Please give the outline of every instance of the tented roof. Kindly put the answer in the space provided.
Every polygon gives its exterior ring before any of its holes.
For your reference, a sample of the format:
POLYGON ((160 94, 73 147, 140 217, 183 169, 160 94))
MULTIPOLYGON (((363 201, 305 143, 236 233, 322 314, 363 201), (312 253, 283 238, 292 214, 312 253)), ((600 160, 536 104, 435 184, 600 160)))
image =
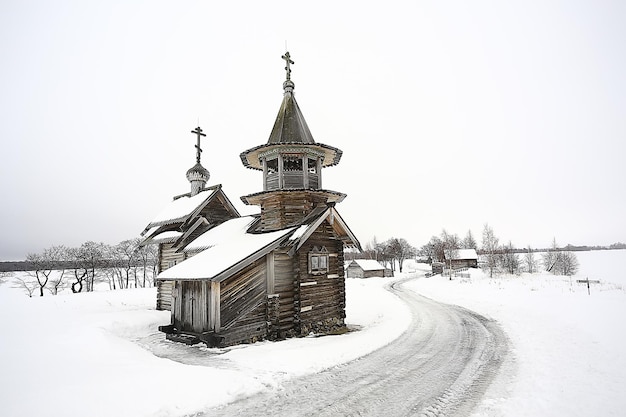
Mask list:
POLYGON ((286 81, 284 85, 285 90, 282 102, 269 138, 266 144, 252 148, 239 155, 245 167, 259 170, 263 169, 259 158, 262 154, 276 150, 284 150, 290 152, 301 152, 306 149, 323 155, 322 167, 326 167, 338 164, 343 152, 334 147, 320 143, 316 143, 312 135, 296 100, 293 91, 294 84, 290 81, 286 81))

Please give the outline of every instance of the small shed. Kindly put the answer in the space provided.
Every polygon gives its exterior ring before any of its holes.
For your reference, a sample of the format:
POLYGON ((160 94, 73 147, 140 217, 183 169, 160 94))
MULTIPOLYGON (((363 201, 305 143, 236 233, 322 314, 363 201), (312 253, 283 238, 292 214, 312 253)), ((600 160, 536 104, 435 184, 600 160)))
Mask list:
POLYGON ((354 260, 348 264, 347 271, 347 278, 359 278, 382 277, 386 276, 385 271, 385 267, 375 260, 358 259, 360 260, 354 260))
POLYGON ((477 253, 475 249, 458 249, 451 255, 450 259, 446 258, 446 264, 449 260, 452 269, 467 268, 478 268, 478 257, 477 253))

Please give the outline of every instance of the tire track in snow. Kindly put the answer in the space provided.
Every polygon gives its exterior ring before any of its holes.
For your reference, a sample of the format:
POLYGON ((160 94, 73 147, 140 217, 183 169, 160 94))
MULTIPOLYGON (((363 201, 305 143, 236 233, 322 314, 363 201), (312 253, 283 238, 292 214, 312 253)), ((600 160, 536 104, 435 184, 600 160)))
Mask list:
POLYGON ((419 295, 401 286, 412 277, 390 284, 388 288, 409 306, 413 320, 406 332, 390 344, 359 359, 318 373, 284 382, 281 389, 269 390, 218 408, 209 410, 195 416, 269 415, 292 416, 449 416, 467 416, 478 403, 496 375, 508 351, 508 339, 497 323, 462 307, 442 304, 419 295))

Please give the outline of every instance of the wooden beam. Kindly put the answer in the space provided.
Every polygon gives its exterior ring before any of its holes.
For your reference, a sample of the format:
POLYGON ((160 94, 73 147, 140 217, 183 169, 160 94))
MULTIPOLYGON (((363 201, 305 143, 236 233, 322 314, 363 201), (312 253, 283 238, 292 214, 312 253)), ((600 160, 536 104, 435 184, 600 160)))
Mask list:
POLYGON ((263 191, 267 191, 268 187, 267 186, 267 178, 268 172, 266 156, 262 158, 263 179, 263 191))
POLYGON ((274 294, 275 288, 275 273, 274 260, 274 256, 273 252, 269 252, 266 257, 266 273, 267 295, 274 294))
POLYGON ((219 333, 221 324, 220 313, 221 308, 220 305, 220 282, 211 282, 210 294, 209 299, 209 330, 212 330, 219 333))
POLYGON ((303 188, 308 190, 309 186, 309 182, 308 161, 308 156, 306 153, 302 155, 302 164, 303 188))

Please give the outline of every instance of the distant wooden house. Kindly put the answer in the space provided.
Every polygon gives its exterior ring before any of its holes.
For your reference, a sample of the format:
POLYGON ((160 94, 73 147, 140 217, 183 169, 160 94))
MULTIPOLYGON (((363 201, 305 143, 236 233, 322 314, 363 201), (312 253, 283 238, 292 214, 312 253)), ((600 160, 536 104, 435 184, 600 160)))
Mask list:
POLYGON ((314 141, 293 94, 294 84, 290 79, 290 57, 286 52, 287 73, 282 104, 267 143, 242 152, 241 159, 245 167, 261 171, 263 175, 263 191, 242 197, 244 204, 261 206, 259 215, 241 217, 234 211, 225 210, 220 223, 175 249, 184 260, 159 273, 157 282, 171 282, 171 323, 160 327, 169 339, 190 342, 202 341, 211 346, 225 346, 264 339, 274 340, 293 336, 340 331, 345 328, 344 247, 360 249, 360 244, 334 206, 347 195, 322 188, 322 169, 339 163, 342 152, 338 149, 314 141))
POLYGON ((445 261, 446 266, 450 265, 452 269, 467 268, 478 268, 478 257, 477 253, 475 249, 457 249, 448 260, 447 255, 445 261))
POLYGON ((365 278, 378 277, 393 276, 391 272, 392 271, 386 272, 386 268, 377 261, 373 260, 360 259, 358 260, 354 260, 350 262, 346 270, 347 278, 365 278))

